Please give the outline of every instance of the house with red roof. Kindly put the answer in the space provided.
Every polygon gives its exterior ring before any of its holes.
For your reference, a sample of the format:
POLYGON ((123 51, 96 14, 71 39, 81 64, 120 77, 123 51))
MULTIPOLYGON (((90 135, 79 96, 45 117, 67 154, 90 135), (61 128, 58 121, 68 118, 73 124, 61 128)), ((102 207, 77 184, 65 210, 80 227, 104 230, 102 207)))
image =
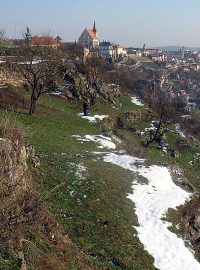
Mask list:
POLYGON ((31 36, 30 46, 48 46, 54 48, 58 48, 60 44, 60 41, 51 37, 47 36, 33 36, 32 38, 31 36))
POLYGON ((82 45, 90 50, 92 50, 97 47, 99 46, 98 32, 97 30, 95 21, 94 20, 94 24, 92 29, 88 28, 85 28, 78 40, 78 42, 82 44, 82 45))

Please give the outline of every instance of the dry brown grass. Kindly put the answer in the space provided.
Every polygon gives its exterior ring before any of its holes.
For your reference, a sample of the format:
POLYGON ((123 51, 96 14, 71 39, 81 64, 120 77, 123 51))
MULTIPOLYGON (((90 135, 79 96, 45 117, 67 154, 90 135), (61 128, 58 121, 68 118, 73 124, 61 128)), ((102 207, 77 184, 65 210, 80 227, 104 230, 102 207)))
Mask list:
POLYGON ((0 138, 7 139, 9 139, 12 143, 13 145, 17 146, 21 147, 20 146, 24 145, 27 135, 27 133, 20 128, 20 127, 16 125, 15 121, 14 121, 10 118, 7 116, 6 115, 4 119, 0 124, 0 138))
POLYGON ((29 106, 28 105, 27 101, 26 101, 21 93, 17 92, 12 88, 14 87, 9 86, 6 88, 2 88, 0 91, 0 106, 7 109, 12 110, 18 110, 25 109, 29 106))

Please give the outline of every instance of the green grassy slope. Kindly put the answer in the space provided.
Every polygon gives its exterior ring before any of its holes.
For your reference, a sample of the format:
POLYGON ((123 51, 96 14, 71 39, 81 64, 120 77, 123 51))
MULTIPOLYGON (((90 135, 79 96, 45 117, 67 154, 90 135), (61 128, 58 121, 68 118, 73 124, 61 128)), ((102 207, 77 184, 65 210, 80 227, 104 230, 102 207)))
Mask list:
MULTIPOLYGON (((26 114, 16 113, 8 111, 0 110, 0 118, 11 117, 28 133, 28 143, 33 144, 41 160, 41 166, 37 172, 37 176, 42 186, 42 191, 49 207, 52 212, 71 238, 85 253, 92 254, 91 259, 92 263, 100 269, 112 269, 112 260, 116 260, 120 266, 120 264, 128 269, 143 270, 147 270, 154 269, 153 264, 153 258, 144 251, 143 247, 136 236, 136 232, 132 225, 137 225, 137 219, 134 215, 134 206, 131 201, 126 198, 127 194, 131 192, 131 187, 133 175, 127 171, 103 162, 92 154, 92 151, 100 151, 94 143, 87 142, 83 144, 71 137, 72 135, 99 134, 100 130, 99 124, 92 124, 77 115, 82 110, 69 103, 56 97, 44 96, 39 101, 36 114, 32 116, 26 114), (85 180, 81 181, 76 178, 76 166, 81 163, 87 168, 85 180), (49 195, 49 192, 58 185, 64 182, 64 186, 49 195)), ((97 103, 92 113, 104 113, 115 114, 120 110, 112 108, 109 103, 102 101, 97 103)), ((125 107, 121 109, 135 109, 138 107, 131 103, 129 98, 125 97, 121 99, 125 107)))
MULTIPOLYGON (((135 175, 116 166, 105 163, 91 152, 99 150, 93 142, 82 143, 75 140, 71 135, 100 134, 100 127, 98 123, 92 124, 78 116, 81 109, 58 97, 42 96, 39 101, 36 114, 32 116, 0 109, 0 118, 11 117, 28 133, 28 142, 34 146, 41 160, 41 165, 36 174, 42 190, 46 203, 51 211, 70 237, 85 253, 90 254, 92 264, 99 269, 113 269, 112 260, 116 260, 118 265, 114 269, 148 270, 153 269, 153 258, 146 252, 136 236, 136 231, 133 226, 137 226, 137 219, 134 213, 134 204, 127 198, 127 194, 131 192, 131 185, 135 175), (85 179, 81 180, 76 177, 78 163, 86 167, 85 179), (62 183, 62 185, 53 192, 50 191, 62 183)), ((133 125, 140 131, 149 126, 148 118, 143 108, 135 105, 131 102, 129 97, 125 96, 119 99, 123 106, 119 109, 115 109, 108 103, 100 100, 92 110, 92 113, 116 115, 119 111, 134 110, 142 110, 144 116, 143 120, 138 121, 133 125)), ((143 155, 152 161, 161 164, 171 164, 175 161, 166 154, 152 146, 148 149, 144 149, 143 155)), ((140 138, 133 132, 126 130, 118 130, 118 134, 122 138, 127 148, 133 144, 140 144, 140 138)), ((195 166, 191 169, 188 164, 196 150, 192 149, 185 154, 177 161, 177 165, 184 165, 189 172, 197 175, 199 170, 195 166)), ((197 189, 199 186, 196 177, 190 177, 197 189)), ((170 139, 175 143, 175 136, 170 139)), ((25 98, 29 97, 24 92, 25 98)))

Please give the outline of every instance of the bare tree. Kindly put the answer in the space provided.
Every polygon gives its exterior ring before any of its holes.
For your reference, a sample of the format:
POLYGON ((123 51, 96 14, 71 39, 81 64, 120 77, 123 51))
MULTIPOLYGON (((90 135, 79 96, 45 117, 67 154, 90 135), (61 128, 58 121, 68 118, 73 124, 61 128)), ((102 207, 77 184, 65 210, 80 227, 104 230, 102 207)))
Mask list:
POLYGON ((85 63, 85 67, 87 79, 89 85, 97 86, 101 77, 102 70, 104 66, 105 62, 104 62, 103 58, 96 53, 94 53, 86 59, 85 63))
POLYGON ((160 92, 157 92, 151 99, 149 102, 149 106, 150 108, 154 113, 156 120, 154 124, 155 128, 154 130, 149 130, 149 137, 147 138, 146 147, 148 147, 151 143, 156 142, 160 145, 161 145, 163 140, 164 134, 170 130, 169 126, 174 122, 176 122, 176 121, 178 117, 177 113, 173 105, 169 100, 164 93, 160 92))
POLYGON ((63 43, 61 44, 61 48, 68 56, 68 58, 75 60, 78 58, 79 60, 83 61, 84 55, 84 47, 79 43, 75 43, 77 42, 72 43, 68 42, 70 43, 63 43))
POLYGON ((2 29, 0 29, 0 41, 3 40, 4 40, 5 36, 5 31, 2 29))
POLYGON ((6 45, 7 44, 7 40, 5 34, 5 30, 1 29, 0 29, 0 45, 6 45))
POLYGON ((28 88, 31 92, 31 97, 29 110, 29 114, 32 115, 35 111, 36 107, 36 103, 41 94, 48 90, 49 84, 57 78, 59 74, 60 67, 62 64, 62 56, 61 52, 57 49, 52 48, 49 44, 44 46, 24 46, 20 48, 15 53, 15 58, 14 63, 11 64, 13 71, 18 73, 24 80, 27 84, 28 88))

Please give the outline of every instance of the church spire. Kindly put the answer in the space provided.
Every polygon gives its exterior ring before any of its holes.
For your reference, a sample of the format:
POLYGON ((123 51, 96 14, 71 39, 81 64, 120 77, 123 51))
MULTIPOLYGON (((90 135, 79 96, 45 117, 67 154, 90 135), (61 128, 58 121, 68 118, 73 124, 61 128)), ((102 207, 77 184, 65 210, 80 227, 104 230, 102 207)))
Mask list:
POLYGON ((96 24, 94 20, 93 31, 95 34, 97 33, 96 24))
POLYGON ((26 44, 30 44, 32 38, 29 27, 28 28, 28 24, 27 26, 25 36, 25 40, 26 44))

